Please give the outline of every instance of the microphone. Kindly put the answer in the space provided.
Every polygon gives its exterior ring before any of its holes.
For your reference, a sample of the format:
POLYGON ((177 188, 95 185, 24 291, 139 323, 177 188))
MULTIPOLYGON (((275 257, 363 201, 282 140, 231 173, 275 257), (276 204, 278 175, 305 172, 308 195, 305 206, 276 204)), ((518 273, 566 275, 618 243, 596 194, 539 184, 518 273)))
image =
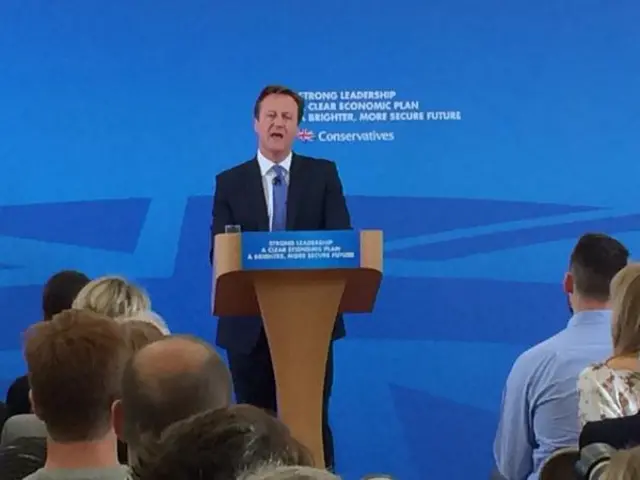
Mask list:
POLYGON ((281 178, 278 176, 277 176, 273 178, 272 183, 275 186, 279 186, 282 182, 281 178))

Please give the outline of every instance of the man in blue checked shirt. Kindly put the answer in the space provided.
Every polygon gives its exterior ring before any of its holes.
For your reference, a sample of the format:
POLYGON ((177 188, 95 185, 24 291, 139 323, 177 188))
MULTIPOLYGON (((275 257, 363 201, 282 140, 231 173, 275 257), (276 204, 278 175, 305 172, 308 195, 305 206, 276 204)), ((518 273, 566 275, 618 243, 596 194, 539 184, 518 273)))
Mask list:
POLYGON ((537 480, 541 465, 548 456, 559 448, 578 445, 579 432, 577 380, 581 371, 591 364, 604 360, 612 354, 611 329, 611 315, 609 304, 609 285, 614 275, 628 263, 629 252, 619 241, 604 234, 586 234, 580 238, 571 255, 569 270, 564 279, 563 286, 569 300, 573 314, 564 330, 526 351, 516 360, 508 377, 503 395, 502 409, 494 445, 494 455, 498 472, 506 480, 537 480))

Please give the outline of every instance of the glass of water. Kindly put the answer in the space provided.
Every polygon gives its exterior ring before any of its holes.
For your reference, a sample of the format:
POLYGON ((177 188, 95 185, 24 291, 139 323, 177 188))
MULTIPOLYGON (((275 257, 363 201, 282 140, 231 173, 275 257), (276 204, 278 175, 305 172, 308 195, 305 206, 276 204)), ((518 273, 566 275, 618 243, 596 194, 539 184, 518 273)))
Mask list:
POLYGON ((225 225, 225 233, 241 233, 241 226, 239 225, 225 225))

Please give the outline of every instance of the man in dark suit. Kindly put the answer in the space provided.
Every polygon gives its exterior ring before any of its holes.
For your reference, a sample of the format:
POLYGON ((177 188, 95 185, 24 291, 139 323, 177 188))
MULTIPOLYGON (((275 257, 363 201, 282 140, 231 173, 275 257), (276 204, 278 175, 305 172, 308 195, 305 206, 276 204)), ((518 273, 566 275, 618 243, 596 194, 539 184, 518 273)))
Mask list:
MULTIPOLYGON (((312 230, 345 230, 351 228, 351 222, 336 165, 330 161, 301 156, 291 151, 304 110, 304 101, 298 94, 283 86, 267 86, 260 94, 254 106, 254 126, 258 139, 258 152, 254 158, 219 174, 216 179, 213 209, 211 258, 213 258, 213 240, 215 235, 225 232, 225 226, 239 226, 242 231, 312 230)), ((277 411, 274 375, 267 341, 261 319, 257 317, 219 318, 217 344, 227 351, 237 402, 255 405, 273 412, 277 411)), ((328 404, 333 382, 333 351, 331 347, 328 356, 324 393, 323 434, 326 467, 332 468, 334 464, 333 438, 328 422, 328 404)), ((332 338, 337 339, 345 335, 343 319, 338 316, 332 338)))

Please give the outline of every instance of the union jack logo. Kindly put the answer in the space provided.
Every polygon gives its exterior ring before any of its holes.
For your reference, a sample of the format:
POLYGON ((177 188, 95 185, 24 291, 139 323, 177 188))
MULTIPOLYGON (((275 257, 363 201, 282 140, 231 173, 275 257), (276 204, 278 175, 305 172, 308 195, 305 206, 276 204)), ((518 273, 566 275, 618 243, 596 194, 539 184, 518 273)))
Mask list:
POLYGON ((309 142, 314 140, 315 139, 315 135, 313 131, 306 129, 301 129, 298 133, 297 138, 304 142, 309 142))

